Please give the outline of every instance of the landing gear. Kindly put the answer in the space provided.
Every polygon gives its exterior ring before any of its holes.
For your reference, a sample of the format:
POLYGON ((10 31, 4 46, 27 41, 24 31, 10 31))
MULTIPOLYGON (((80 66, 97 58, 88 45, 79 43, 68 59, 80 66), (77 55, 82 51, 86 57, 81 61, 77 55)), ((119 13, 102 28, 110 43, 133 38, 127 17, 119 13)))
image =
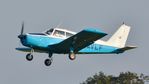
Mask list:
MULTIPOLYGON (((46 66, 50 66, 52 63, 53 59, 52 58, 52 54, 54 54, 50 52, 49 54, 49 58, 44 61, 44 63, 46 66)), ((31 49, 31 52, 26 55, 26 60, 28 61, 32 61, 33 59, 33 57, 34 49, 31 49)))
POLYGON ((31 49, 31 52, 26 55, 26 60, 28 61, 32 61, 33 59, 33 55, 34 49, 31 49))
POLYGON ((76 57, 75 53, 71 52, 69 54, 69 59, 71 60, 75 60, 76 58, 76 57))
POLYGON ((45 63, 46 66, 50 66, 52 63, 52 59, 46 59, 44 63, 45 63))
POLYGON ((32 61, 33 59, 33 55, 30 53, 29 52, 26 56, 26 58, 28 61, 32 61))
MULTIPOLYGON (((74 52, 74 48, 72 47, 70 47, 69 58, 71 60, 75 60, 76 58, 76 56, 74 52)), ((73 43, 75 43, 74 41, 73 43)))
POLYGON ((52 57, 52 53, 49 53, 49 59, 46 59, 44 62, 44 63, 46 66, 50 66, 51 65, 53 60, 52 57))

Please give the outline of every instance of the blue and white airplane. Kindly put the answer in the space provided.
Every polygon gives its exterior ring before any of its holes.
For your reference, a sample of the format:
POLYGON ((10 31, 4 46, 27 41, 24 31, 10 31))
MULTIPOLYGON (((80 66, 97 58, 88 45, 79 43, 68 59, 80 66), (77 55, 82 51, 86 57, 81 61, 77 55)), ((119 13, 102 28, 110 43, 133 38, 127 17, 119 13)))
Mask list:
POLYGON ((135 46, 125 46, 126 41, 131 27, 124 24, 120 26, 120 27, 114 35, 107 41, 98 40, 105 36, 108 34, 96 28, 88 28, 81 31, 77 33, 65 29, 57 28, 53 28, 46 31, 42 33, 28 33, 24 34, 23 32, 24 30, 24 22, 22 25, 21 33, 18 37, 20 40, 23 46, 27 46, 22 48, 17 48, 15 49, 21 51, 26 52, 30 52, 26 55, 26 59, 30 62, 33 58, 33 53, 35 52, 44 53, 48 53, 48 60, 47 58, 44 62, 46 66, 50 66, 52 62, 52 55, 56 53, 57 54, 69 54, 69 58, 70 60, 74 60, 76 58, 76 54, 116 54, 123 53, 124 51, 136 48, 135 46))

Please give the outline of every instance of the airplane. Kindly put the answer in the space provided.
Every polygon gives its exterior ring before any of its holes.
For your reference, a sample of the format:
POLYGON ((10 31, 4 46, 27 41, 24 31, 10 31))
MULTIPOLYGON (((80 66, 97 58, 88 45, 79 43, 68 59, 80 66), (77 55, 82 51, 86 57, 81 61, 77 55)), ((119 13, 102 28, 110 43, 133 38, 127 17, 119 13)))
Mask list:
POLYGON ((40 33, 28 33, 24 34, 24 22, 22 23, 21 34, 17 36, 20 40, 20 41, 24 47, 20 47, 16 48, 16 50, 26 52, 28 52, 27 56, 26 54, 26 58, 28 61, 32 61, 33 59, 33 54, 34 52, 43 53, 47 53, 48 55, 48 59, 45 60, 44 63, 46 66, 50 66, 51 65, 53 60, 52 57, 53 54, 68 54, 69 59, 71 60, 75 60, 76 58, 76 54, 117 54, 122 53, 128 50, 136 48, 136 46, 125 46, 128 36, 131 27, 123 23, 113 36, 108 40, 107 41, 99 40, 108 34, 104 32, 97 28, 86 28, 78 33, 70 31, 66 29, 58 28, 53 28, 49 29, 44 32, 40 33))

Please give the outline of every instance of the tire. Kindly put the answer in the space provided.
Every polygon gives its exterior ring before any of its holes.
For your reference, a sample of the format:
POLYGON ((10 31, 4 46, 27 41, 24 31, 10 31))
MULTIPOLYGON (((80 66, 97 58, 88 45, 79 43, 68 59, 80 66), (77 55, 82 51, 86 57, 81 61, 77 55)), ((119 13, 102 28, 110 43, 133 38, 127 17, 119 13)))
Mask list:
POLYGON ((33 55, 30 53, 26 55, 26 59, 29 61, 32 61, 33 59, 33 55))
POLYGON ((46 59, 44 63, 45 63, 46 66, 50 66, 52 64, 52 60, 50 59, 46 59))
POLYGON ((69 56, 70 61, 71 60, 75 60, 76 59, 76 55, 74 53, 70 53, 69 56))

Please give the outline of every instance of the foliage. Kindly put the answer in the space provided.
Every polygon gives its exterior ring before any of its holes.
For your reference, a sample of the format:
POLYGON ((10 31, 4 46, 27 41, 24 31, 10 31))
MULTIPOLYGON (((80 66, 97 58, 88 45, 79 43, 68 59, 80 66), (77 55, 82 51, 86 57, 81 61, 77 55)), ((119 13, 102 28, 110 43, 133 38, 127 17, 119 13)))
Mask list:
POLYGON ((88 77, 86 81, 80 84, 144 84, 143 76, 144 77, 145 77, 142 73, 139 77, 136 73, 128 72, 122 72, 118 75, 120 76, 115 77, 117 76, 107 75, 106 75, 102 72, 98 72, 100 73, 93 75, 93 77, 88 77))

